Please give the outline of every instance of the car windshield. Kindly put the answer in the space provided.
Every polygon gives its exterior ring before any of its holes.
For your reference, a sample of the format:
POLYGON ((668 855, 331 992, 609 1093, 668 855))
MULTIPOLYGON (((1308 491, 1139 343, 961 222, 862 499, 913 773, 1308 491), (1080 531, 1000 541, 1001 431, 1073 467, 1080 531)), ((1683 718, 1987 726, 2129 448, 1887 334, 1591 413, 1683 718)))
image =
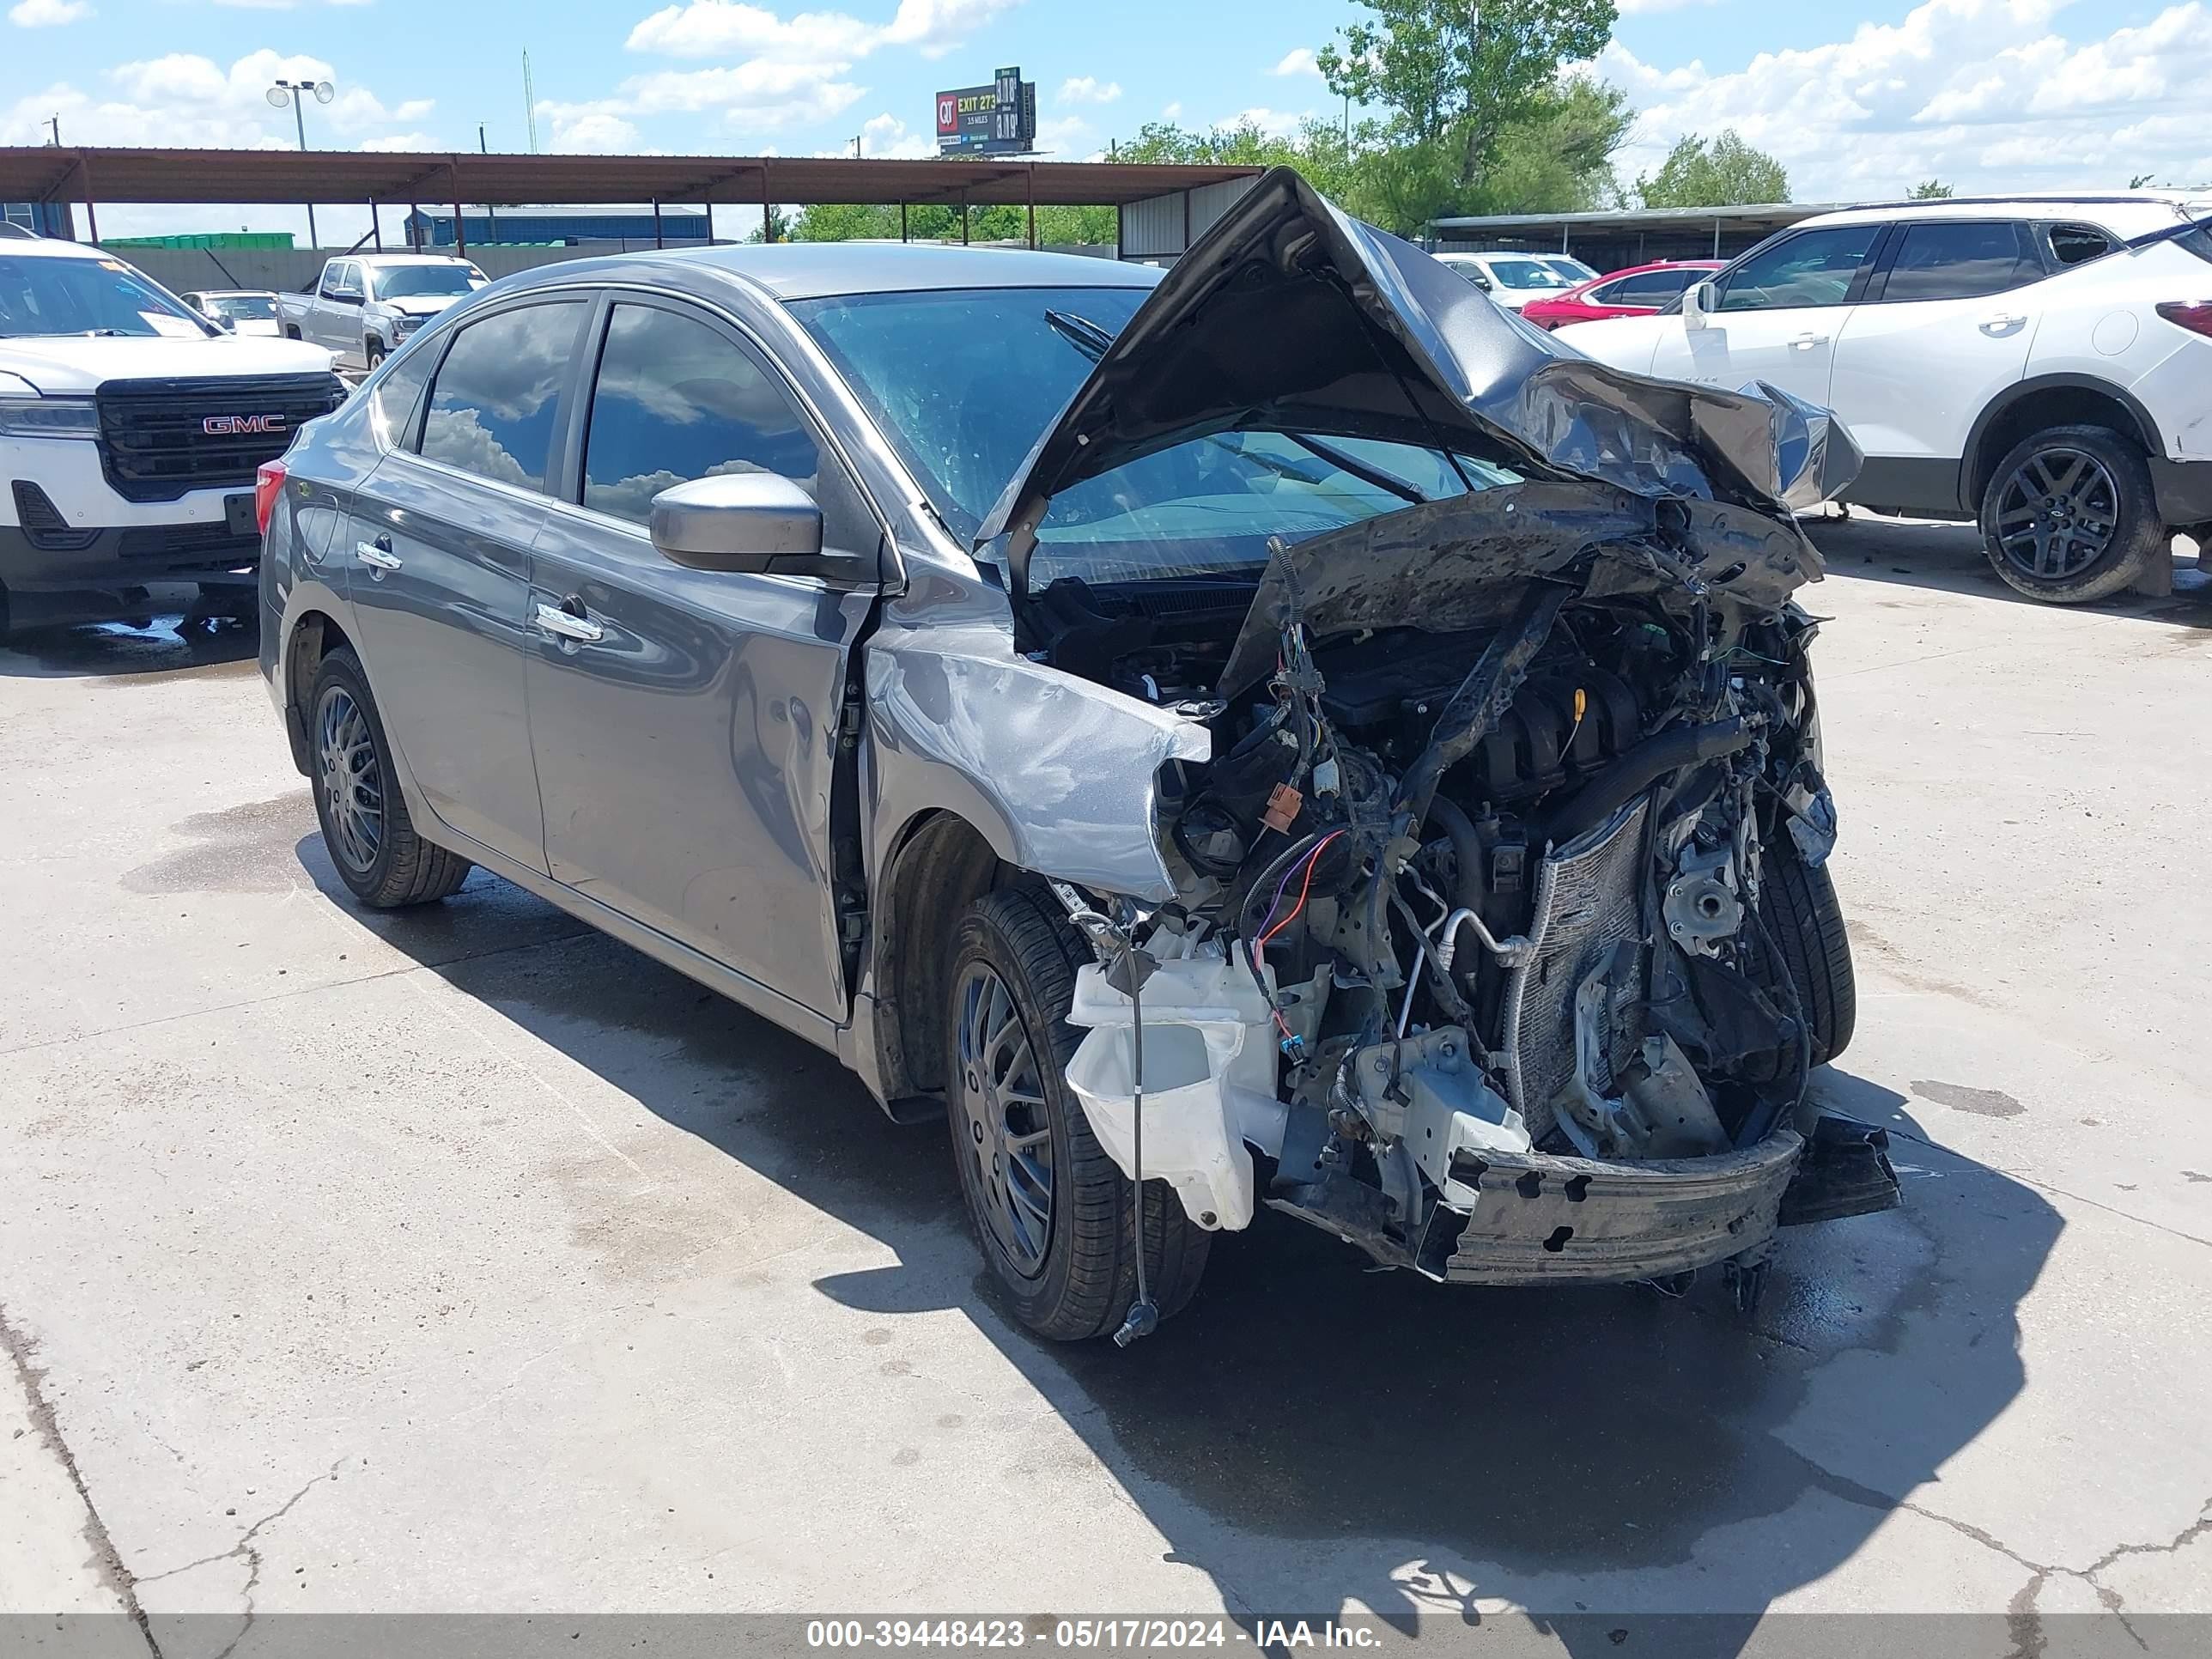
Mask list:
POLYGON ((206 295, 202 307, 207 314, 235 321, 273 319, 277 314, 274 296, 267 295, 206 295))
MULTIPOLYGON (((1146 296, 1146 289, 988 289, 854 295, 794 302, 790 308, 824 349, 922 485, 939 514, 963 544, 973 542, 982 520, 1103 351, 1146 296)), ((1497 465, 1407 444, 1266 432, 1232 432, 1179 443, 1056 494, 1040 527, 1030 580, 1038 586, 1064 574, 1100 582, 1220 573, 1263 565, 1270 536, 1295 540, 1425 500, 1516 480, 1497 465)))
POLYGON ((1486 263, 1492 279, 1504 287, 1513 290, 1562 289, 1573 286, 1579 277, 1571 281, 1544 263, 1534 258, 1493 259, 1486 263))
POLYGON ((1571 286, 1595 278, 1600 274, 1583 262, 1567 256, 1546 256, 1540 263, 1565 277, 1571 286))
POLYGON ((383 299, 467 295, 471 292, 476 283, 483 280, 470 267, 453 265, 405 265, 373 270, 374 297, 383 299))
POLYGON ((205 338, 210 327, 181 304, 121 262, 106 258, 0 256, 0 337, 92 335, 205 338))

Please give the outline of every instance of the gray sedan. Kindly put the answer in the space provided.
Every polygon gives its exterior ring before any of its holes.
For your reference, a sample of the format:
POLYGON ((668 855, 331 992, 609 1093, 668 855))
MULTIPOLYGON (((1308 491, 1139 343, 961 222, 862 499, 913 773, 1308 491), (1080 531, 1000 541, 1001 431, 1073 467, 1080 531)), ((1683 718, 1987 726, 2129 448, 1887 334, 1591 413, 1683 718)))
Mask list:
POLYGON ((369 906, 436 902, 481 865, 838 1054, 893 1116, 944 1115, 981 1248, 1021 1318, 1048 1336, 1139 1335, 1192 1295, 1211 1240, 1269 1206, 1334 1232, 1377 1261, 1454 1283, 1679 1280, 1719 1263, 1743 1303, 1756 1296, 1776 1227, 1895 1203, 1880 1131, 1814 1112, 1806 1077, 1850 1037, 1850 960, 1824 860, 1834 834, 1797 586, 1820 571, 1791 515, 1850 480, 1857 453, 1822 413, 1757 387, 1739 394, 1661 383, 1593 365, 1280 170, 1266 177, 1168 275, 1101 259, 908 246, 721 248, 557 264, 491 285, 428 325, 261 477, 263 667, 342 878, 369 906))

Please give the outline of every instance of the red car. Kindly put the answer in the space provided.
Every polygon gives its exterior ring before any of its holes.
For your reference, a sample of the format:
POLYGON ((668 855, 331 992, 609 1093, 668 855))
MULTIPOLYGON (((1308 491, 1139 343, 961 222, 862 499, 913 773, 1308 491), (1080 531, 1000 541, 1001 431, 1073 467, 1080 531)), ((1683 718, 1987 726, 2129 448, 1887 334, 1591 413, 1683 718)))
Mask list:
POLYGON ((1650 263, 1614 271, 1590 280, 1555 296, 1532 301, 1520 313, 1530 322, 1550 330, 1571 323, 1654 313, 1679 296, 1686 287, 1703 276, 1725 268, 1725 262, 1714 260, 1650 263))

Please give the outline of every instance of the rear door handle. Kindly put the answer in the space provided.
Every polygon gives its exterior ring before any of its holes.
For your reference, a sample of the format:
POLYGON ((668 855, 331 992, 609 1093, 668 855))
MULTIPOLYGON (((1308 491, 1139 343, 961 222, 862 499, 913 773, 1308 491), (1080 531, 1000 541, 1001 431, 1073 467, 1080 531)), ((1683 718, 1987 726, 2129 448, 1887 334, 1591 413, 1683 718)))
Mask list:
POLYGON ((2023 314, 2000 312, 1986 317, 1980 322, 1980 327, 1985 331, 2007 329, 2025 323, 2028 319, 2023 314))
POLYGON ((404 562, 390 550, 389 538, 379 537, 375 542, 357 542, 354 551, 357 562, 371 568, 373 579, 380 580, 385 574, 400 569, 404 562))
POLYGON ((1808 349, 1827 343, 1830 337, 1824 334, 1814 334, 1808 332, 1793 337, 1790 343, 1796 349, 1808 349))
POLYGON ((582 643, 597 643, 605 638, 605 628, 597 622, 556 606, 540 603, 535 608, 535 623, 540 630, 562 641, 582 643))

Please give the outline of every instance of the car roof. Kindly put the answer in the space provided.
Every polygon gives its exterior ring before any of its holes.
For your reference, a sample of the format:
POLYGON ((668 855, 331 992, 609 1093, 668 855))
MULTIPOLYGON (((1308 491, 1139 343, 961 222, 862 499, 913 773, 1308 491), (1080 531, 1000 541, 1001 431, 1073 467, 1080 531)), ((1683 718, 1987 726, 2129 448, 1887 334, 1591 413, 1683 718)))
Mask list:
POLYGON ((1158 269, 1109 258, 983 247, 953 247, 929 244, 845 242, 729 246, 626 253, 539 267, 510 283, 523 286, 654 270, 665 279, 706 287, 719 280, 733 280, 780 301, 859 294, 1000 287, 1152 287, 1163 275, 1158 269))
POLYGON ((208 298, 247 297, 275 297, 274 290, 232 288, 234 289, 199 289, 187 291, 208 298))
POLYGON ((52 238, 10 239, 0 243, 0 252, 8 255, 115 260, 118 256, 99 247, 52 238))
POLYGON ((2144 234, 2212 210, 2212 193, 2139 191, 2100 193, 2047 194, 1929 198, 1862 205, 1809 216, 1790 228, 1915 220, 2017 218, 2043 220, 2081 218, 2124 235, 2144 234))
POLYGON ((347 258, 375 265, 390 266, 415 265, 441 265, 473 263, 463 256, 412 253, 383 253, 371 251, 337 256, 333 258, 347 258))

